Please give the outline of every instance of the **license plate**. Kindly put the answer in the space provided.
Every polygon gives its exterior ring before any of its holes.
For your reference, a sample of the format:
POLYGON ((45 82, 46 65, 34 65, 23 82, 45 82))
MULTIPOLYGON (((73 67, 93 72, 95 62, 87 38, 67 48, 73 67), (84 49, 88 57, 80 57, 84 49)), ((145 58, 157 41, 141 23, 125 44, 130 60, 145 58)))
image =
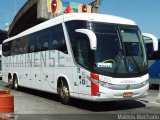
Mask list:
POLYGON ((125 92, 124 94, 123 92, 123 97, 132 97, 133 95, 133 93, 131 92, 125 92))

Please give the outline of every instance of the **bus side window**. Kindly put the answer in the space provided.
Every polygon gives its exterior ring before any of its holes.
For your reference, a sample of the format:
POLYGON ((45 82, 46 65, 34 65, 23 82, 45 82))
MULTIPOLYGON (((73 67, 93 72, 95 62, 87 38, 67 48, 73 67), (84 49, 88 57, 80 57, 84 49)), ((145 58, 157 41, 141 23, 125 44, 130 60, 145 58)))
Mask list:
POLYGON ((53 42, 51 42, 53 46, 52 45, 52 49, 58 50, 66 54, 68 54, 66 43, 63 30, 61 23, 60 25, 55 26, 51 28, 51 41, 53 42))
POLYGON ((35 50, 35 49, 34 45, 30 45, 30 52, 34 52, 35 50))
POLYGON ((24 39, 20 38, 16 40, 17 44, 16 49, 17 47, 17 56, 19 54, 23 54, 24 53, 23 49, 23 45, 24 45, 22 40, 24 39))
POLYGON ((34 33, 30 35, 29 38, 29 47, 28 45, 29 49, 28 51, 30 52, 28 53, 37 52, 38 50, 37 37, 37 33, 34 33))
POLYGON ((3 44, 3 49, 2 47, 3 51, 3 55, 6 56, 10 56, 11 54, 11 49, 12 41, 10 41, 8 42, 3 44))
POLYGON ((20 46, 22 49, 21 54, 29 53, 28 52, 28 48, 27 50, 28 46, 28 36, 23 36, 25 37, 22 37, 20 42, 20 46))
POLYGON ((49 46, 48 43, 49 42, 45 42, 43 47, 44 47, 45 50, 47 50, 49 46))
POLYGON ((50 33, 50 29, 46 29, 44 30, 43 30, 39 32, 38 33, 38 51, 44 51, 49 49, 50 33))
POLYGON ((58 46, 58 41, 57 40, 53 40, 52 43, 52 48, 55 49, 56 49, 56 46, 58 46))
POLYGON ((78 33, 77 36, 78 34, 77 41, 77 54, 76 58, 80 64, 86 68, 89 68, 89 64, 91 64, 87 62, 89 62, 89 47, 90 49, 89 44, 89 38, 84 34, 78 33))
POLYGON ((11 55, 17 55, 18 54, 17 43, 17 39, 13 41, 12 42, 11 51, 11 55))
POLYGON ((24 51, 22 47, 20 48, 19 49, 19 53, 22 54, 24 53, 24 51))

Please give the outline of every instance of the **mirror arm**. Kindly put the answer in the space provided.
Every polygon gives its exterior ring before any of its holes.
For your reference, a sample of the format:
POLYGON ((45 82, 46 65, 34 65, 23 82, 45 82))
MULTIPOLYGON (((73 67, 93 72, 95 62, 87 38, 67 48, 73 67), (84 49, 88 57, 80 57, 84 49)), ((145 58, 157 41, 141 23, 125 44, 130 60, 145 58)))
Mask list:
POLYGON ((89 39, 91 50, 96 50, 97 48, 97 38, 94 32, 88 29, 76 29, 75 32, 77 32, 85 34, 89 37, 89 39))
POLYGON ((152 39, 153 43, 153 47, 154 51, 158 51, 158 41, 157 37, 151 34, 147 33, 142 33, 143 38, 144 37, 147 37, 151 39, 152 39))

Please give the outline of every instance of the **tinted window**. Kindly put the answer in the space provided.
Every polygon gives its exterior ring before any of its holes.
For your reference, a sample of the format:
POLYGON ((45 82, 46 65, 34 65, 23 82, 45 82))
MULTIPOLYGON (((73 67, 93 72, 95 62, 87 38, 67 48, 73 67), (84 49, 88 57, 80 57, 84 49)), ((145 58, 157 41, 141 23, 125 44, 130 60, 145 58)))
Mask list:
POLYGON ((65 53, 67 53, 67 49, 65 39, 63 30, 62 25, 58 25, 51 28, 51 48, 57 50, 61 51, 65 53))
POLYGON ((39 32, 38 33, 38 42, 37 40, 38 44, 38 51, 44 51, 49 49, 49 45, 52 44, 50 42, 51 40, 50 35, 50 31, 52 30, 48 29, 44 29, 46 30, 43 30, 39 32))
POLYGON ((153 50, 153 43, 146 43, 146 47, 148 60, 156 60, 160 59, 160 50, 156 51, 153 50))
POLYGON ((94 26, 94 30, 97 37, 97 49, 95 53, 96 56, 95 59, 96 64, 98 62, 102 62, 108 59, 114 59, 117 55, 120 49, 119 46, 119 40, 117 31, 115 26, 111 25, 105 25, 104 27, 104 24, 95 24, 94 26))
POLYGON ((20 50, 20 54, 23 54, 28 53, 28 36, 24 36, 23 38, 22 36, 20 43, 19 41, 20 46, 19 44, 20 48, 19 47, 20 50))
POLYGON ((11 49, 12 41, 10 41, 5 43, 2 45, 2 47, 3 55, 6 56, 10 56, 11 54, 11 49))
POLYGON ((77 43, 75 42, 77 42, 76 38, 77 36, 77 32, 75 32, 75 29, 87 28, 87 22, 85 21, 70 21, 66 23, 67 29, 68 35, 69 33, 69 38, 71 43, 72 49, 74 56, 76 56, 76 52, 77 48, 76 50, 77 43))
POLYGON ((30 52, 38 52, 38 46, 37 33, 32 33, 34 34, 29 35, 29 49, 28 47, 29 51, 30 52))
POLYGON ((90 51, 89 43, 89 39, 87 35, 79 33, 77 36, 77 51, 76 58, 79 63, 80 64, 85 67, 88 68, 89 68, 90 61, 89 60, 89 51, 90 53, 89 49, 90 51))
POLYGON ((67 54, 68 53, 63 30, 62 25, 57 25, 50 28, 45 29, 25 36, 3 44, 3 55, 7 56, 11 55, 15 55, 29 53, 42 51, 49 50, 58 50, 62 52, 67 54))
POLYGON ((29 45, 30 52, 35 52, 49 50, 58 50, 65 53, 69 53, 67 52, 67 48, 66 44, 63 30, 62 25, 58 25, 54 26, 50 28, 45 29, 31 35, 30 36, 29 41, 30 47, 29 45))
POLYGON ((12 41, 11 50, 11 55, 17 55, 18 53, 18 43, 20 39, 15 39, 17 40, 12 41))

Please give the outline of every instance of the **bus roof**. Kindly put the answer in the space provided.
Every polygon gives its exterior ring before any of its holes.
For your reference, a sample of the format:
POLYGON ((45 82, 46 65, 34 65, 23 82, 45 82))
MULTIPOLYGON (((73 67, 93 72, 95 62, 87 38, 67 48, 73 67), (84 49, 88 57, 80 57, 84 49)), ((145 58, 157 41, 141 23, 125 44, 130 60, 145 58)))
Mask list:
POLYGON ((93 13, 67 13, 69 14, 64 14, 57 17, 51 19, 47 21, 26 30, 23 32, 13 37, 9 38, 4 41, 5 42, 21 37, 22 37, 31 33, 33 33, 44 29, 55 25, 64 22, 75 20, 84 20, 94 22, 101 22, 117 24, 131 25, 135 25, 137 24, 133 21, 125 18, 109 15, 93 13))

